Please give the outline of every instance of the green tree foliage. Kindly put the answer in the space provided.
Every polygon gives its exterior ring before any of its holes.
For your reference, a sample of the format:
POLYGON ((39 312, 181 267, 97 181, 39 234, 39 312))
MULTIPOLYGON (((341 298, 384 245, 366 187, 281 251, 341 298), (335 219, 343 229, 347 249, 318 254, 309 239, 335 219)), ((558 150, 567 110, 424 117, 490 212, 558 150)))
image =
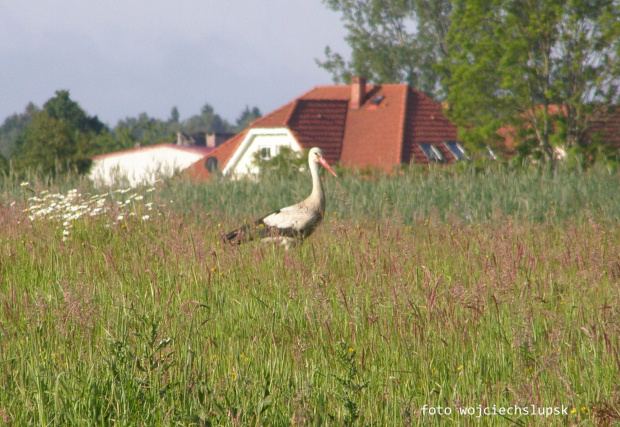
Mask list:
POLYGON ((7 157, 9 156, 17 138, 31 120, 32 115, 39 110, 33 103, 29 103, 24 112, 20 114, 14 114, 6 118, 0 129, 0 155, 7 157))
POLYGON ((163 121, 155 118, 149 117, 147 113, 142 113, 137 117, 129 117, 123 120, 120 120, 114 130, 118 137, 125 142, 121 145, 125 145, 130 148, 138 143, 143 146, 155 144, 164 141, 172 141, 175 137, 174 135, 178 128, 178 124, 163 121))
POLYGON ((107 130, 105 125, 95 116, 88 116, 78 103, 70 99, 70 92, 65 90, 56 91, 56 96, 47 101, 43 106, 43 110, 47 112, 49 116, 55 119, 67 122, 71 128, 83 133, 91 133, 99 134, 107 130))
POLYGON ((363 76, 376 83, 407 83, 431 96, 436 97, 442 94, 441 78, 446 69, 441 69, 435 66, 448 55, 446 36, 449 27, 452 3, 448 0, 324 0, 325 4, 334 11, 341 12, 348 34, 345 39, 351 48, 351 58, 348 62, 338 53, 333 52, 329 46, 325 49, 326 60, 317 60, 318 65, 330 72, 336 83, 349 82, 352 75, 363 76))
POLYGON ((450 118, 461 126, 462 137, 470 143, 484 144, 496 137, 495 131, 509 121, 526 140, 519 148, 524 155, 536 155, 554 167, 554 143, 566 148, 585 143, 585 131, 589 119, 596 116, 596 107, 618 99, 618 60, 620 52, 620 35, 618 2, 611 0, 482 0, 472 1, 458 0, 455 5, 447 41, 451 55, 443 62, 447 69, 446 85, 449 89, 450 118), (566 122, 562 127, 556 123, 560 120, 566 122))
POLYGON ((110 132, 107 128, 98 118, 87 115, 77 102, 71 100, 69 91, 61 90, 56 92, 56 96, 48 100, 41 111, 35 111, 30 114, 30 120, 19 134, 12 149, 12 157, 17 170, 36 169, 46 174, 56 174, 69 170, 75 170, 80 173, 86 172, 90 164, 89 156, 93 154, 91 147, 91 141, 107 136, 110 132))
POLYGON ((9 172, 9 163, 7 159, 1 154, 0 155, 0 175, 5 174, 9 172))
POLYGON ((54 175, 69 170, 76 170, 80 173, 87 171, 90 164, 87 153, 88 141, 88 134, 76 130, 69 121, 56 118, 44 110, 35 113, 32 117, 32 122, 28 124, 23 132, 16 140, 13 155, 14 163, 16 170, 38 170, 44 174, 54 175))
POLYGON ((218 114, 216 114, 213 107, 209 104, 205 104, 201 110, 201 114, 190 118, 183 123, 183 131, 189 133, 202 131, 211 132, 230 132, 232 129, 231 125, 218 114))
POLYGON ((273 176, 290 178, 304 168, 308 161, 308 152, 306 151, 300 153, 291 149, 290 147, 282 146, 277 154, 269 158, 264 158, 261 151, 254 152, 253 161, 254 165, 258 166, 261 175, 266 176, 273 176))
POLYGON ((246 105, 245 109, 242 111, 241 115, 237 118, 236 123, 236 130, 241 131, 248 127, 251 122, 261 117, 262 117, 262 113, 258 107, 254 107, 254 108, 250 110, 249 106, 246 105))
POLYGON ((169 121, 171 123, 179 123, 180 117, 180 115, 177 107, 175 106, 174 106, 171 111, 171 113, 169 121))

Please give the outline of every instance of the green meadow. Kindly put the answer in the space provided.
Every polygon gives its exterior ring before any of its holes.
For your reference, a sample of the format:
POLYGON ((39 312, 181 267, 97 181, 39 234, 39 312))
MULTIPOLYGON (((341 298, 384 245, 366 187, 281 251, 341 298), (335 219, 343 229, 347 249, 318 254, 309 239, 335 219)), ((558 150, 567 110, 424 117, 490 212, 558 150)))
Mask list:
POLYGON ((82 426, 273 425, 441 426, 446 425, 613 425, 620 422, 620 173, 602 166, 586 171, 560 169, 554 173, 494 166, 456 168, 410 168, 389 176, 340 171, 340 178, 325 177, 328 212, 321 227, 306 242, 288 250, 252 242, 234 247, 222 244, 219 234, 279 207, 304 199, 311 189, 308 174, 285 176, 267 175, 260 183, 248 180, 193 183, 175 178, 140 188, 98 189, 75 177, 65 180, 4 178, 0 184, 0 425, 82 426))

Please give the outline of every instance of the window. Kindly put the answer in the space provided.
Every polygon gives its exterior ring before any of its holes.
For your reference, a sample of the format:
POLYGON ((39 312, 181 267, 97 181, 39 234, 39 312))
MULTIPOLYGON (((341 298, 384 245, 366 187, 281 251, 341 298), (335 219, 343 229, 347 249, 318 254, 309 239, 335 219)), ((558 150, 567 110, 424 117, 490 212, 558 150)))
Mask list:
POLYGON ((372 106, 373 105, 377 105, 386 97, 383 95, 375 95, 371 101, 372 106))
POLYGON ((486 147, 488 151, 489 159, 493 160, 497 160, 497 157, 493 150, 489 147, 488 146, 486 147))
POLYGON ((425 143, 419 143, 418 146, 422 149, 429 160, 430 161, 441 162, 443 161, 443 157, 437 148, 432 145, 433 144, 425 143))
POLYGON ((448 149, 455 157, 457 161, 462 160, 468 160, 469 158, 466 154, 463 147, 462 147, 458 141, 443 141, 444 144, 448 149))
POLYGON ((206 160, 205 165, 206 169, 211 173, 212 173, 218 170, 218 162, 217 158, 213 157, 208 157, 206 160))
POLYGON ((270 160, 272 158, 271 147, 266 146, 268 147, 263 147, 259 148, 260 155, 260 159, 264 161, 266 160, 270 160))

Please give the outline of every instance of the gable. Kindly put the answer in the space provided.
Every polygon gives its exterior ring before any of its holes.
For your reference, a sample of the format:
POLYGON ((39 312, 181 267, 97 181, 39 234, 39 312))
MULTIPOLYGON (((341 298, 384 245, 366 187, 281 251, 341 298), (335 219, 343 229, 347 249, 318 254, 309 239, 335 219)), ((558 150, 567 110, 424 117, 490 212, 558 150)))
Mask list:
POLYGON ((269 154, 268 159, 280 153, 281 146, 289 148, 299 152, 301 148, 295 140, 287 128, 282 127, 280 128, 254 128, 249 130, 245 137, 222 170, 223 175, 235 175, 254 174, 259 172, 259 168, 255 163, 255 156, 258 152, 260 156, 262 150, 268 150, 269 154))

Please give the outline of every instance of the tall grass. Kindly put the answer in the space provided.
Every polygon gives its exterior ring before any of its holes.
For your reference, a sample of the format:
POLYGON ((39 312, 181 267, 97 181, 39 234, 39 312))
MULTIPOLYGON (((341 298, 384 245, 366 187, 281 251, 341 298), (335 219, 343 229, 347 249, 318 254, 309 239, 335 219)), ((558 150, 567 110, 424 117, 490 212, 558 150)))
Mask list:
MULTIPOLYGON (((569 219, 584 220, 593 215, 601 219, 618 221, 620 209, 620 179, 617 172, 602 167, 585 172, 578 172, 564 168, 552 174, 538 169, 511 169, 500 165, 481 170, 472 166, 459 171, 440 167, 423 168, 413 167, 393 176, 379 175, 370 177, 340 170, 341 178, 326 177, 325 184, 328 195, 328 212, 338 212, 339 217, 354 221, 381 220, 397 215, 406 225, 432 217, 442 222, 451 221, 470 223, 497 221, 507 216, 530 223, 569 219)), ((237 219, 249 216, 256 217, 272 210, 301 200, 309 194, 311 185, 307 173, 284 177, 273 174, 258 182, 247 180, 235 181, 215 180, 208 185, 192 185, 185 181, 170 181, 163 193, 172 196, 182 193, 186 209, 206 210, 237 219)))
MULTIPOLYGON (((5 189, 0 211, 0 422, 9 425, 257 425, 463 425, 602 424, 620 421, 620 290, 620 234, 618 228, 618 176, 600 171, 581 174, 533 175, 503 170, 485 173, 432 171, 425 173, 410 172, 391 178, 327 180, 329 212, 322 227, 306 243, 287 252, 255 243, 235 248, 222 245, 217 234, 228 225, 306 196, 307 179, 274 181, 267 186, 245 181, 195 185, 169 180, 142 199, 112 192, 106 213, 74 219, 69 236, 64 236, 62 220, 28 219, 29 187, 38 195, 43 187, 37 182, 5 189), (566 414, 536 415, 478 415, 478 410, 536 406, 542 408, 566 407, 566 414), (475 415, 458 415, 458 408, 475 407, 475 415), (452 414, 428 413, 441 406, 452 414), (146 203, 154 208, 145 220, 146 203)), ((84 194, 96 191, 84 183, 78 192, 84 194)))

